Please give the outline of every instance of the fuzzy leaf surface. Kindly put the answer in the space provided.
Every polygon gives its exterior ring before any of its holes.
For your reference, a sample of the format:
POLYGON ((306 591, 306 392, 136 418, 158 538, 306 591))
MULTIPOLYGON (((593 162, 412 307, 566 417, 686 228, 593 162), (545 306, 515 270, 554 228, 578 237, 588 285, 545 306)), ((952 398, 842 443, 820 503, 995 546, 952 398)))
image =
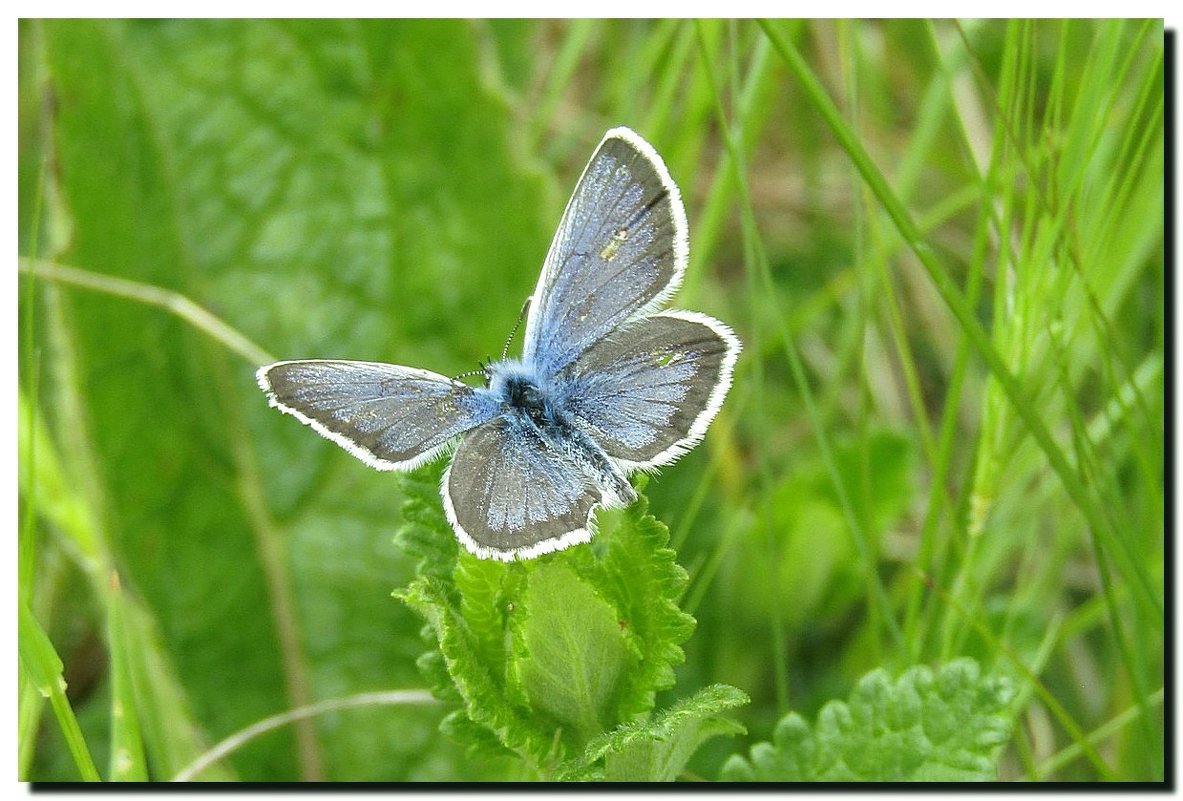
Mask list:
POLYGON ((676 779, 690 758, 703 742, 715 736, 743 734, 746 729, 737 722, 721 716, 723 712, 746 704, 750 700, 741 690, 725 685, 712 685, 656 714, 648 721, 627 724, 590 742, 578 769, 572 773, 581 778, 595 778, 610 781, 634 781, 667 782, 676 779))

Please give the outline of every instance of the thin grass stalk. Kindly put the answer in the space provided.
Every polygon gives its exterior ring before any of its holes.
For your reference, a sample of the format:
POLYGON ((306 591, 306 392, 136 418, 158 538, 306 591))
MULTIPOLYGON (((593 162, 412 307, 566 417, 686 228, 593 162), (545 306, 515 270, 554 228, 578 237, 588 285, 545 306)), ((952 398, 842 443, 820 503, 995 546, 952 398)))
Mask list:
MULTIPOLYGON (((831 442, 821 421, 800 357, 782 317, 776 319, 775 325, 797 389, 801 396, 825 465, 864 566, 872 597, 869 604, 880 616, 879 623, 884 626, 893 642, 902 646, 902 633, 894 617, 869 541, 850 500, 850 492, 838 470, 831 442)), ((742 207, 741 219, 745 227, 745 241, 751 248, 751 262, 753 285, 753 299, 762 293, 769 297, 774 296, 771 274, 755 222, 741 146, 742 132, 735 129, 724 113, 720 100, 718 107, 721 128, 726 132, 725 140, 734 165, 742 207)))
POLYGON ((1110 550, 1120 554, 1123 568, 1135 576, 1140 600, 1148 606, 1157 620, 1162 620, 1163 607, 1137 563, 1137 559, 1107 524, 1094 499, 1076 475, 1040 415, 1028 391, 1008 368, 959 290, 955 286, 929 247, 922 240, 911 216, 894 195, 883 176, 847 125, 810 69, 793 46, 764 20, 761 25, 827 122, 899 229, 909 246, 921 261, 941 296, 969 335, 973 345, 1001 386, 1007 398, 1047 457, 1051 467, 1059 476, 1070 497, 1110 550))

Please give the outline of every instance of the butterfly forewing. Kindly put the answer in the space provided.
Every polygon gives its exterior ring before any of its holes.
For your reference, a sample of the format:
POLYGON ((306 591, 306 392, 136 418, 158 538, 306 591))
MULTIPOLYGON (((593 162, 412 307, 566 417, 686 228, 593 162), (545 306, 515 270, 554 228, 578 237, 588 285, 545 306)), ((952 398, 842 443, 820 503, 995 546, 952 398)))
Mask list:
POLYGON ((613 336, 590 347, 569 370, 571 412, 597 430, 597 440, 606 453, 630 467, 651 467, 671 462, 700 440, 727 392, 740 344, 728 327, 711 317, 691 312, 669 311, 631 322, 613 336))
POLYGON ((589 162, 564 213, 533 296, 525 334, 525 360, 536 365, 543 374, 552 375, 573 362, 578 355, 634 315, 655 308, 676 290, 686 266, 688 247, 686 217, 681 197, 662 160, 648 143, 628 129, 614 129, 608 133, 589 162))
POLYGON ((260 387, 268 392, 272 405, 292 414, 373 467, 386 470, 411 469, 438 455, 459 435, 492 417, 498 409, 471 387, 428 371, 380 363, 337 360, 301 360, 280 362, 259 369, 257 376, 260 387))
POLYGON ((592 506, 599 501, 599 494, 576 465, 541 440, 536 429, 519 418, 501 417, 481 425, 465 437, 457 449, 443 482, 444 503, 450 522, 467 548, 480 556, 506 560, 531 557, 589 540, 588 519, 592 506))

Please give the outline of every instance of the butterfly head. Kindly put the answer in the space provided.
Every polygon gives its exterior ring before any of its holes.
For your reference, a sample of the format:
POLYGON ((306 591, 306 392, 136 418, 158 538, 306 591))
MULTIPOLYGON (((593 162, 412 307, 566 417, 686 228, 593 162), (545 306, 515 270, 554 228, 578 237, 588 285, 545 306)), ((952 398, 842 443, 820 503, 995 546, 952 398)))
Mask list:
POLYGON ((555 421, 554 394, 549 382, 544 380, 534 368, 516 359, 506 359, 489 364, 486 368, 488 390, 508 408, 525 414, 539 423, 555 421))

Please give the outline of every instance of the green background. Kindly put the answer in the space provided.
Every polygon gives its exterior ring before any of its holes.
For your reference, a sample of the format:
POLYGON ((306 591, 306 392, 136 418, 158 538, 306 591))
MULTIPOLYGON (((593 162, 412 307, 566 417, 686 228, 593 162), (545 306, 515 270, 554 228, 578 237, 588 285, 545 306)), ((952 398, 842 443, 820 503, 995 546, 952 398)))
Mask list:
MULTIPOLYGON (((571 187, 606 128, 630 125, 660 151, 687 200, 692 264, 675 303, 727 321, 745 343, 730 396, 704 442, 645 489, 692 579, 681 605, 699 620, 671 698, 716 681, 741 687, 754 701, 737 714, 750 738, 716 738, 689 765, 694 775, 714 779, 725 756, 764 738, 789 708, 810 716, 868 671, 971 656, 1028 684, 1000 770, 1002 779, 1161 779, 1163 652, 1163 32, 1159 21, 923 22, 457 21, 24 21, 20 22, 20 197, 21 595, 63 659, 70 703, 101 776, 111 776, 122 705, 135 705, 151 778, 167 779, 224 736, 292 706, 378 689, 420 688, 421 619, 389 595, 412 579, 413 562, 392 544, 401 511, 398 484, 266 406, 250 357, 378 359, 455 375, 498 353, 531 289, 571 187), (80 288, 75 274, 29 276, 34 260, 159 287, 200 305, 255 345, 236 345, 108 282, 80 288), (1081 741, 1064 720, 1097 735, 1102 765, 1070 755, 1081 741), (818 82, 813 92, 782 46, 788 42, 818 82)), ((433 780, 515 778, 514 765, 468 757, 435 729, 448 707, 428 704, 334 711, 255 739, 205 776, 242 779, 433 780)), ((21 661, 20 775, 33 780, 75 780, 79 769, 21 661)))

